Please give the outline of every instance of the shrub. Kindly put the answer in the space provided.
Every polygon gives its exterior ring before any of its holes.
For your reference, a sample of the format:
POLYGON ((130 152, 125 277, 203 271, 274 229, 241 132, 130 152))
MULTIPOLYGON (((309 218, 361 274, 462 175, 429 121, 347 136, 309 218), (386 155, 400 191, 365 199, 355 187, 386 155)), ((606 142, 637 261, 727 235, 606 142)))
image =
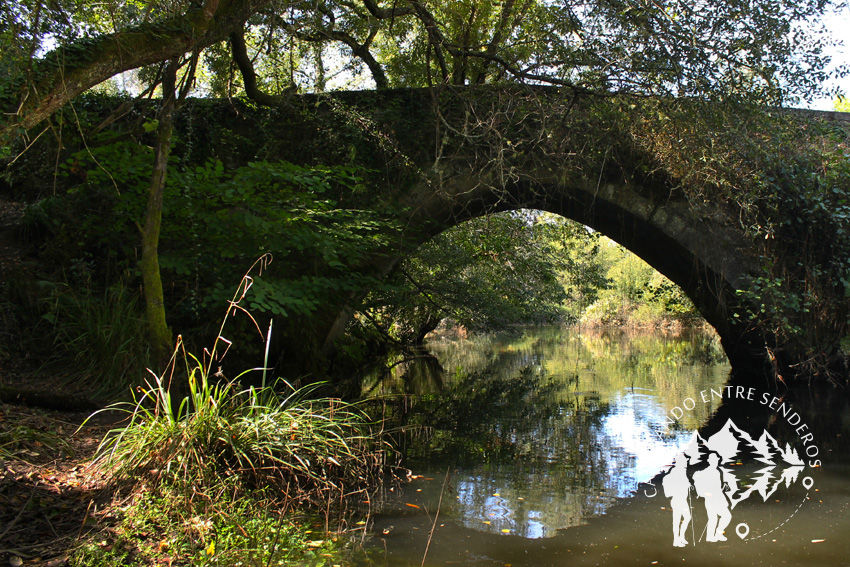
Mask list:
MULTIPOLYGON (((127 424, 112 431, 100 445, 95 464, 105 468, 117 478, 143 478, 180 487, 216 485, 222 479, 236 477, 239 490, 273 486, 287 499, 324 505, 333 500, 341 500, 377 480, 382 469, 384 448, 367 415, 355 405, 335 398, 318 395, 321 383, 298 388, 281 379, 269 386, 266 381, 266 368, 254 369, 263 373, 261 387, 240 388, 239 381, 249 370, 230 380, 213 371, 231 344, 220 332, 212 348, 206 352, 203 361, 186 351, 180 337, 168 369, 138 389, 132 401, 115 404, 107 408, 126 412, 127 424), (178 387, 177 382, 185 379, 185 388, 178 387)), ((247 313, 239 304, 244 300, 253 280, 246 274, 231 303, 228 314, 240 310, 247 313)), ((265 343, 270 340, 271 326, 265 343)))

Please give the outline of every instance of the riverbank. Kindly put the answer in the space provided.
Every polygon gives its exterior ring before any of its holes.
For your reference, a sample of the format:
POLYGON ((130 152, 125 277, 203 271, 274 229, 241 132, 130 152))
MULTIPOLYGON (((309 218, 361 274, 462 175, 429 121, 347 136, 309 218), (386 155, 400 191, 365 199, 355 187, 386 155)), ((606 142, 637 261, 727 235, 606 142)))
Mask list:
MULTIPOLYGON (((354 536, 363 538, 370 499, 392 470, 394 452, 384 440, 384 430, 357 406, 324 394, 318 385, 295 388, 284 381, 245 389, 235 380, 226 380, 179 347, 165 373, 134 390, 132 401, 113 404, 97 412, 54 412, 0 403, 0 564, 91 567, 130 565, 340 565, 361 552, 354 536)), ((45 390, 52 391, 48 377, 43 377, 45 390)))
POLYGON ((93 567, 128 565, 183 565, 290 564, 324 566, 347 564, 362 552, 358 545, 366 525, 351 512, 335 506, 320 510, 279 497, 275 498, 259 487, 239 490, 232 481, 216 487, 196 485, 187 493, 187 487, 158 483, 154 470, 143 478, 118 480, 94 463, 98 446, 113 428, 122 426, 118 414, 101 414, 90 420, 87 413, 51 411, 0 403, 0 564, 93 567), (226 484, 232 491, 222 490, 226 484))

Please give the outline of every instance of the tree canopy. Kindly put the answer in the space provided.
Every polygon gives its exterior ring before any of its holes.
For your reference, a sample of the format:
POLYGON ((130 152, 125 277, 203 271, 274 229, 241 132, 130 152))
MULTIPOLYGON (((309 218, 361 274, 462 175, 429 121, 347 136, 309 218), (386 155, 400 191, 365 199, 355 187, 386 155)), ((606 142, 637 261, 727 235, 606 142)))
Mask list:
POLYGON ((3 78, 0 82, 3 144, 40 123, 75 96, 125 71, 141 68, 145 84, 157 83, 167 60, 182 58, 186 69, 198 70, 197 86, 210 94, 246 94, 262 103, 272 103, 290 87, 318 92, 330 86, 390 87, 518 82, 564 86, 577 92, 604 95, 616 93, 686 97, 743 97, 774 105, 817 96, 830 70, 825 48, 832 42, 818 18, 843 3, 821 0, 726 1, 713 0, 685 3, 675 0, 608 0, 567 2, 547 0, 433 0, 429 1, 329 0, 293 1, 271 0, 107 0, 96 4, 80 0, 24 0, 0 6, 3 78))

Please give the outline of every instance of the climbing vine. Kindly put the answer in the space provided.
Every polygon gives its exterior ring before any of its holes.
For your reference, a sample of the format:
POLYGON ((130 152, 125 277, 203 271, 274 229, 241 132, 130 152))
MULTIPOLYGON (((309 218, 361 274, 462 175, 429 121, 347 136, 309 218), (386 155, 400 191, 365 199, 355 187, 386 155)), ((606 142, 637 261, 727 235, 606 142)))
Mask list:
POLYGON ((768 333, 770 358, 775 362, 781 351, 799 362, 795 368, 784 368, 776 361, 773 371, 780 377, 784 374, 825 375, 835 380, 844 380, 836 371, 845 365, 839 345, 850 332, 850 145, 847 124, 823 123, 804 113, 771 111, 747 106, 716 106, 678 101, 643 104, 654 114, 653 119, 636 118, 632 130, 637 142, 654 153, 661 164, 674 175, 680 189, 695 205, 707 201, 720 204, 727 217, 739 225, 752 242, 756 264, 762 269, 735 293, 742 300, 733 315, 742 324, 768 333))

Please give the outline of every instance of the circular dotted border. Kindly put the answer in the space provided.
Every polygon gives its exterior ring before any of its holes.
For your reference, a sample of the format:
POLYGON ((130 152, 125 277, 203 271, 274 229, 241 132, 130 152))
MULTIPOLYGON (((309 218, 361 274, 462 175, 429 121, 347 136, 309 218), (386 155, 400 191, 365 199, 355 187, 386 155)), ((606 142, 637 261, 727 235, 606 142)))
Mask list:
POLYGON ((744 539, 744 541, 753 541, 766 536, 778 530, 794 517, 798 513, 802 507, 810 498, 810 494, 811 493, 807 492, 802 502, 792 514, 783 522, 769 531, 759 535, 749 538, 744 539))

